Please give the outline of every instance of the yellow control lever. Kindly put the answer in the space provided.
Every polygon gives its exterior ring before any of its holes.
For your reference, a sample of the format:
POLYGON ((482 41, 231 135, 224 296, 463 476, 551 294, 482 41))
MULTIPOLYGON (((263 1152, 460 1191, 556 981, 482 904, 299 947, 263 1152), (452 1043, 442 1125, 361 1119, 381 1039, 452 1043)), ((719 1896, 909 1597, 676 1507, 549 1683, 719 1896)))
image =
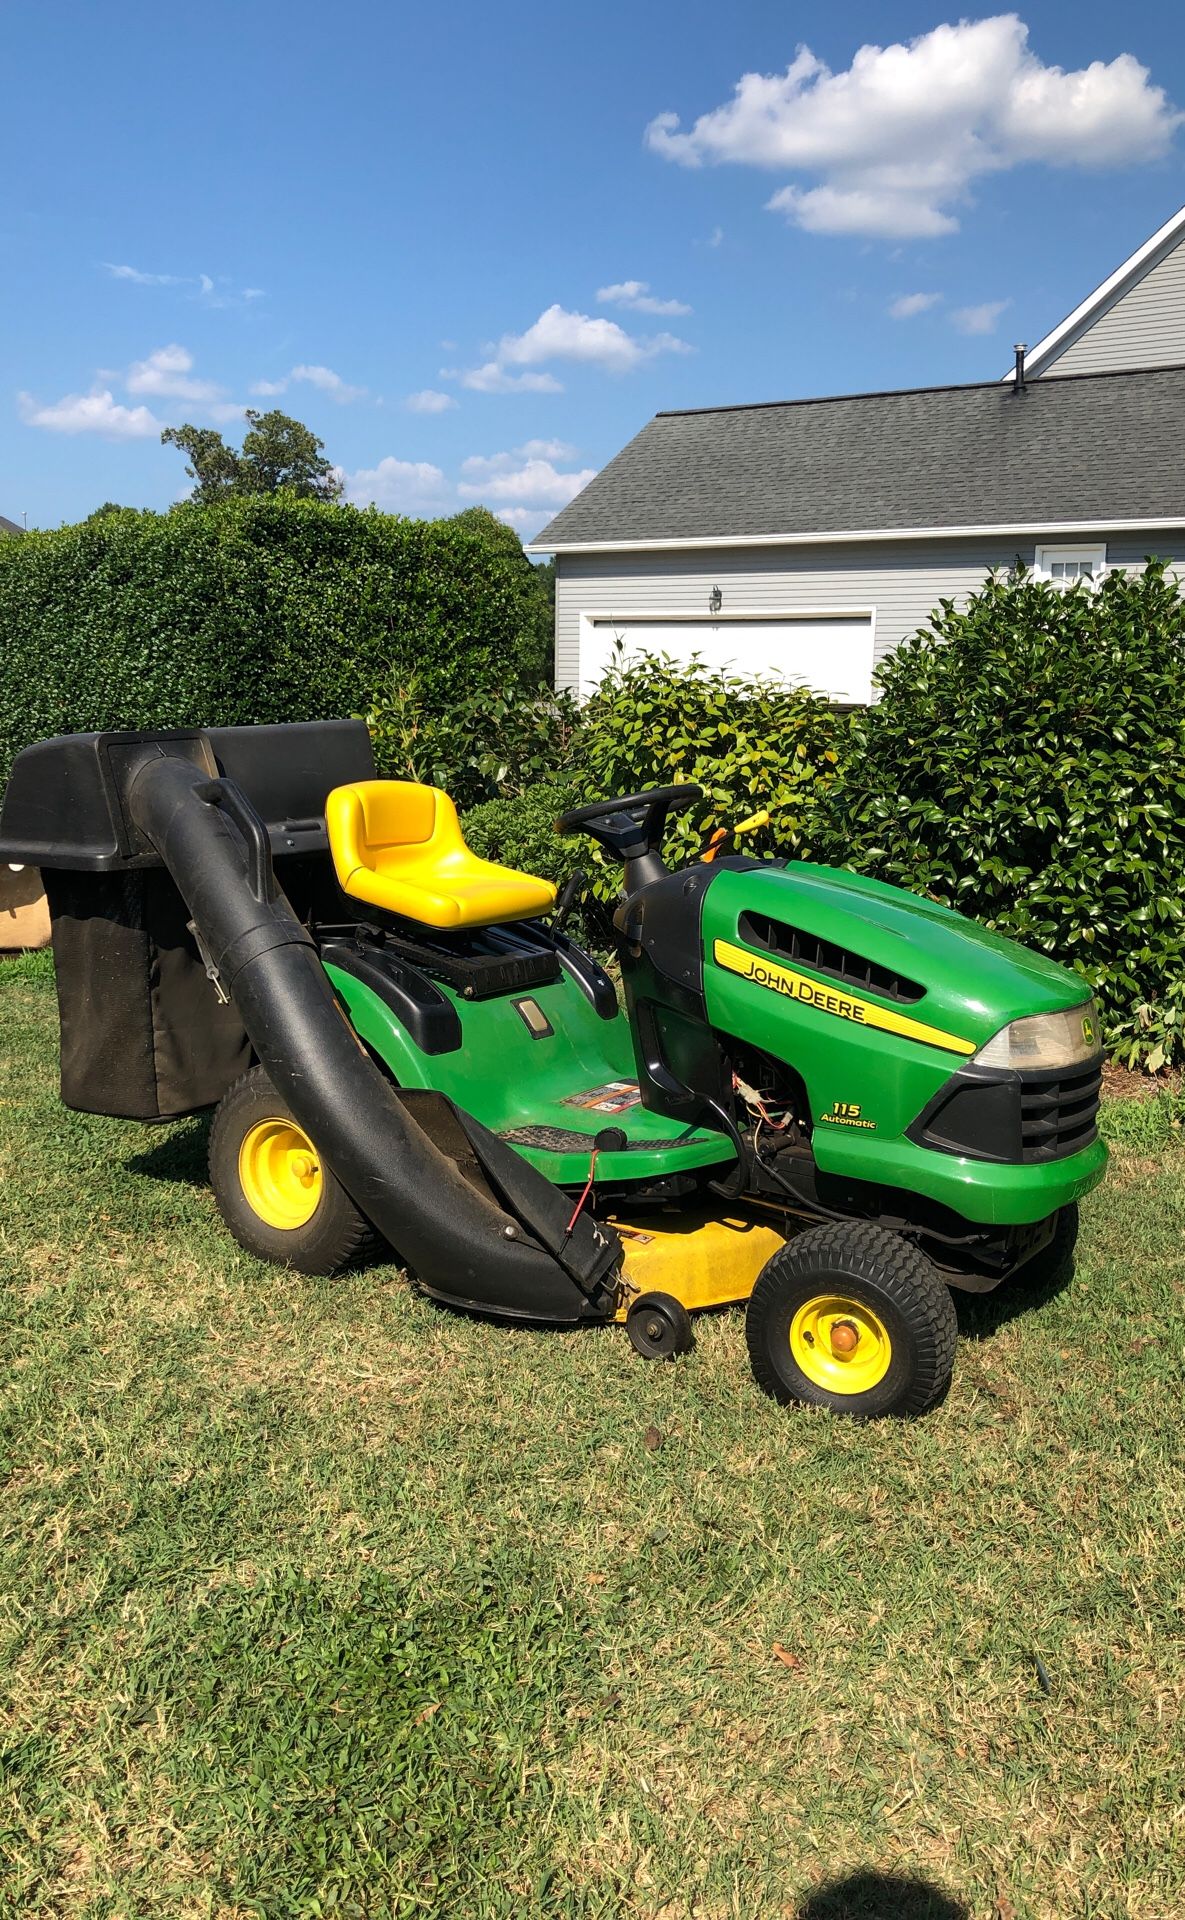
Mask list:
POLYGON ((770 822, 769 810, 760 810, 735 825, 719 828, 712 836, 700 858, 702 863, 712 863, 729 839, 734 839, 741 834, 767 826, 770 822))

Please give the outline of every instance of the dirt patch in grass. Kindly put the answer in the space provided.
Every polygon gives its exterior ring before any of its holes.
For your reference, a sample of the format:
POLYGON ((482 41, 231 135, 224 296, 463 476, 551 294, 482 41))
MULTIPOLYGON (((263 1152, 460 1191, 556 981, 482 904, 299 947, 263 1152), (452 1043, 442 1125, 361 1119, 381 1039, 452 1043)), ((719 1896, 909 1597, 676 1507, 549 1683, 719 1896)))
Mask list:
POLYGON ((1148 1099, 1160 1094, 1180 1095, 1184 1076, 1180 1070, 1169 1070, 1155 1075, 1131 1070, 1109 1060, 1104 1066, 1103 1077, 1104 1097, 1117 1100, 1148 1099))

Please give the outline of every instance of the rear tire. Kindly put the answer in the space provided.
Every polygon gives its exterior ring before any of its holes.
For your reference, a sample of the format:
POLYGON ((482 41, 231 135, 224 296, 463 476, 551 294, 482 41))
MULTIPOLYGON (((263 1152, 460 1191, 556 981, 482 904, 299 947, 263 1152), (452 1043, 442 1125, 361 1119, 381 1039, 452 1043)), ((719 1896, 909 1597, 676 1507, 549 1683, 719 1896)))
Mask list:
POLYGON ((322 1160, 317 1149, 273 1087, 263 1068, 256 1066, 232 1085, 216 1110, 209 1141, 209 1176, 221 1217, 239 1244, 257 1257, 313 1275, 330 1275, 379 1256, 385 1245, 322 1160))
POLYGON ((953 1367, 957 1326, 951 1294, 934 1265, 912 1244, 869 1222, 825 1224, 793 1238, 770 1259, 760 1275, 747 1308, 746 1335, 754 1376, 764 1391, 779 1402, 815 1405, 855 1419, 921 1415, 947 1390, 953 1367))

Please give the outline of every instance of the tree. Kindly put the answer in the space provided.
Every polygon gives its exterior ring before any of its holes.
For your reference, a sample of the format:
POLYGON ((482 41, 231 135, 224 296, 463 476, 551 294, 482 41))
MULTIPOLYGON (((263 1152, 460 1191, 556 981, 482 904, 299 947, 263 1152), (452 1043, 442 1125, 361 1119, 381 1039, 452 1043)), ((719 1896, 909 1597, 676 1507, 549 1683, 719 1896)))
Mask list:
POLYGON ((449 517, 453 523, 480 538, 487 544, 510 555, 522 555, 522 539, 510 525, 496 516, 488 507, 481 505, 472 505, 449 517))
POLYGON ((173 444, 189 456, 186 472, 196 483, 193 498, 203 505, 234 495, 257 495, 285 491, 298 496, 333 501, 341 495, 342 482, 325 454, 323 443, 307 426, 276 409, 263 413, 247 408, 245 415, 248 426, 240 452, 227 445, 219 431, 187 424, 162 431, 162 444, 173 444))
POLYGON ((90 525, 113 515, 138 511, 115 502, 107 501, 88 515, 82 524, 90 525))
POLYGON ((248 492, 267 493, 285 490, 304 497, 335 501, 343 491, 341 479, 325 455, 323 442, 306 426, 276 409, 263 414, 250 409, 245 412, 249 430, 244 438, 239 465, 249 478, 248 492))

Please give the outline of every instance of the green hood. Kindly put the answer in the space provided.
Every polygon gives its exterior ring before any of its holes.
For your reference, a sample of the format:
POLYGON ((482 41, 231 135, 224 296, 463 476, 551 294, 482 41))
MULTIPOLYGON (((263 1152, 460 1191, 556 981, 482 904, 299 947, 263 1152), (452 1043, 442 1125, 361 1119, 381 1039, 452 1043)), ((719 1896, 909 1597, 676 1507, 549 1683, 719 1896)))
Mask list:
POLYGON ((1059 1011, 1087 1002, 1091 989, 1079 975, 941 905, 866 876, 793 861, 784 868, 724 872, 713 885, 710 896, 710 917, 729 938, 744 940, 739 924, 742 913, 764 914, 916 983, 925 993, 909 1007, 918 1018, 952 1030, 980 1046, 1009 1021, 1031 1014, 1059 1011))

